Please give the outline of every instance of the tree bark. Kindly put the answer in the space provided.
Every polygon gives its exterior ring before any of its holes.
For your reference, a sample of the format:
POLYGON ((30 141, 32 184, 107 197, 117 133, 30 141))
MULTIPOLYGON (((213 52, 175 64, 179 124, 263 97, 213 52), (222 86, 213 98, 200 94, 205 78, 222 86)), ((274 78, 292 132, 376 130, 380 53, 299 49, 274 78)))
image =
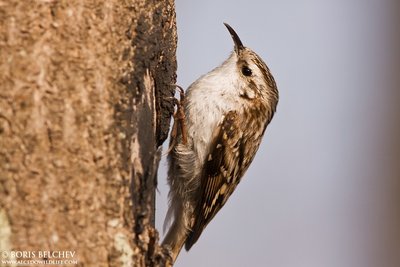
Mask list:
POLYGON ((174 1, 137 0, 83 1, 44 1, 0 0, 0 242, 1 260, 17 251, 35 252, 35 260, 49 260, 47 256, 39 257, 39 251, 74 251, 78 266, 164 266, 166 257, 164 251, 158 244, 158 234, 154 227, 154 202, 157 170, 160 157, 160 146, 167 137, 173 106, 172 99, 176 77, 176 26, 174 1))

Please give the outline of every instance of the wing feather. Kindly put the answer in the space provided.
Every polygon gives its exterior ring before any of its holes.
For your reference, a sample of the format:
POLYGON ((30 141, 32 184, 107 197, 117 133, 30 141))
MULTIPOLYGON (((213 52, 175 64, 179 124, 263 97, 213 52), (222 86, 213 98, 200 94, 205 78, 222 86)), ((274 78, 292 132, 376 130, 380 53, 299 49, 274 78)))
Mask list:
POLYGON ((250 162, 246 163, 244 159, 246 156, 245 141, 243 137, 243 122, 237 112, 229 111, 225 116, 222 122, 218 127, 213 141, 210 147, 209 153, 206 159, 201 180, 201 200, 195 210, 195 214, 194 223, 185 245, 187 251, 198 239, 203 230, 225 203, 238 184, 241 176, 246 169, 250 162))

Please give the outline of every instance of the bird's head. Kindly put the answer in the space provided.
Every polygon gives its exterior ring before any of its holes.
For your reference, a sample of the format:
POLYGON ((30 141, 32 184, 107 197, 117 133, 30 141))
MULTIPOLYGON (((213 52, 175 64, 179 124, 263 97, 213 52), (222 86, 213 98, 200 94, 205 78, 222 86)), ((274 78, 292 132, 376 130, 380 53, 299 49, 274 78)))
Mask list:
POLYGON ((236 72, 239 78, 239 85, 243 91, 243 97, 252 98, 259 96, 272 100, 279 97, 275 81, 267 66, 263 60, 253 51, 251 49, 244 46, 238 35, 231 26, 226 23, 224 23, 232 37, 234 44, 234 52, 236 60, 236 72))

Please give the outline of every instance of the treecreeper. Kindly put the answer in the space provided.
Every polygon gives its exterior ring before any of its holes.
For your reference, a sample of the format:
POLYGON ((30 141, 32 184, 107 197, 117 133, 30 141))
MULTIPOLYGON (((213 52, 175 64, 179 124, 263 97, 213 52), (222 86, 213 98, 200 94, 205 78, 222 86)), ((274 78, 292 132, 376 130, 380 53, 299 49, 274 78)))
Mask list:
POLYGON ((169 207, 164 227, 169 229, 162 244, 169 250, 173 265, 183 245, 188 250, 194 245, 207 225, 224 205, 239 183, 252 161, 258 149, 267 126, 271 121, 275 113, 278 101, 278 90, 274 79, 269 69, 261 57, 249 48, 244 46, 236 32, 228 24, 224 23, 232 37, 234 44, 234 50, 222 64, 198 79, 190 86, 184 96, 181 91, 181 99, 175 114, 175 120, 170 140, 170 149, 168 154, 169 207))

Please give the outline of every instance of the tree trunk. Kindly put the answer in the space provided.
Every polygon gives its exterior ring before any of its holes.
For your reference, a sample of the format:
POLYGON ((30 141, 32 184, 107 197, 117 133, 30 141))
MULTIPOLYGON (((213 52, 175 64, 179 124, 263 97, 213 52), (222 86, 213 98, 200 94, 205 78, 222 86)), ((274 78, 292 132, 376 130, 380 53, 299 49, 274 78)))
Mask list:
POLYGON ((173 109, 172 99, 176 74, 176 29, 174 1, 133 0, 87 1, 40 1, 0 0, 0 253, 0 260, 73 260, 62 265, 89 266, 164 266, 166 255, 158 244, 158 235, 154 227, 154 201, 157 170, 160 157, 160 146, 166 138, 173 109), (57 251, 70 252, 57 255, 57 251))

